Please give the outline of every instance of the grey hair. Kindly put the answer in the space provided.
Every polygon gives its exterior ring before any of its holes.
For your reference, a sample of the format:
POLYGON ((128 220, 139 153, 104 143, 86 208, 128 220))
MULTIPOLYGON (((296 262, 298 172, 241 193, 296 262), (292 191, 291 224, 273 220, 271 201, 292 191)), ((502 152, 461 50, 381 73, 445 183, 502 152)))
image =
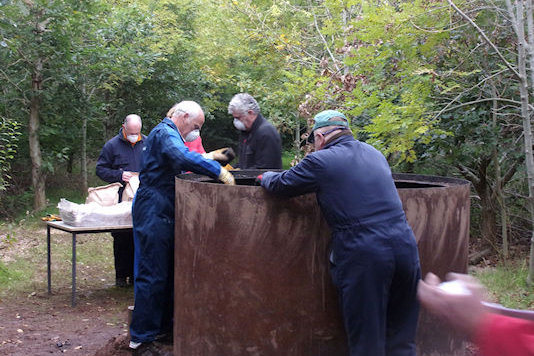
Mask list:
POLYGON ((142 121, 140 116, 136 114, 130 114, 126 116, 123 122, 126 127, 131 121, 138 121, 142 126, 142 121))
POLYGON ((246 93, 241 93, 234 95, 230 102, 228 106, 228 113, 230 114, 237 113, 241 114, 246 112, 251 109, 255 114, 259 114, 260 110, 259 106, 257 102, 250 94, 246 93))
POLYGON ((167 117, 171 118, 178 115, 180 112, 189 114, 190 119, 195 118, 202 112, 202 110, 201 106, 197 103, 193 101, 183 101, 181 102, 176 104, 168 110, 167 117))

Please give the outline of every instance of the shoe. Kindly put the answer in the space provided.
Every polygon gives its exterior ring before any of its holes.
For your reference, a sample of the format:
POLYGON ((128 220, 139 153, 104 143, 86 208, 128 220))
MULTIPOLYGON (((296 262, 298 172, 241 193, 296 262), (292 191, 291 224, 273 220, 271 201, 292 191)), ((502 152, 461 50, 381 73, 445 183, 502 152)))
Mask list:
POLYGON ((166 348, 157 342, 141 343, 142 344, 133 343, 136 348, 132 348, 132 342, 130 342, 130 347, 132 350, 132 356, 173 356, 172 349, 166 348))
POLYGON ((126 277, 117 277, 116 280, 115 286, 121 288, 126 288, 128 286, 126 277))
POLYGON ((155 338, 155 340, 160 343, 168 345, 173 344, 173 333, 171 332, 166 332, 168 333, 164 333, 158 334, 155 338))

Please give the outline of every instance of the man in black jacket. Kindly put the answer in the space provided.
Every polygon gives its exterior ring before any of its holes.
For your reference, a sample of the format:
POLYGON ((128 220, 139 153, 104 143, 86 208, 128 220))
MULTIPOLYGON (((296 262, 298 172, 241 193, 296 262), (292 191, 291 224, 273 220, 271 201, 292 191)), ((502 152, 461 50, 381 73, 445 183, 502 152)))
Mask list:
POLYGON ((228 113, 232 115, 234 119, 233 123, 236 128, 241 131, 238 153, 239 157, 238 167, 241 169, 282 169, 281 148, 281 138, 274 126, 261 115, 258 103, 249 93, 238 93, 231 100, 228 107, 228 113))
MULTIPOLYGON (((134 114, 130 114, 125 118, 124 122, 117 135, 108 141, 104 146, 100 154, 96 167, 96 173, 100 178, 108 183, 120 182, 124 185, 130 180, 133 175, 140 171, 141 165, 141 155, 144 145, 145 136, 140 133, 142 126, 142 122, 139 116, 134 114)), ((133 234, 130 230, 126 232, 112 232, 116 275, 116 286, 121 287, 125 287, 133 284, 133 263, 134 257, 133 234)), ((122 195, 123 187, 119 191, 119 203, 122 195)))

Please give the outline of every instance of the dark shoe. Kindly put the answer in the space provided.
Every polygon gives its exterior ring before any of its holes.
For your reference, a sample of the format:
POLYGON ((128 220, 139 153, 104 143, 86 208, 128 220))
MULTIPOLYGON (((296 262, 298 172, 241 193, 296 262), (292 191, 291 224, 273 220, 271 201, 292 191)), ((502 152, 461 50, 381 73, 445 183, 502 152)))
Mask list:
POLYGON ((156 341, 160 343, 168 345, 173 344, 173 334, 172 332, 168 332, 166 333, 158 334, 156 337, 156 341))
POLYGON ((166 347, 157 342, 151 342, 149 343, 143 343, 138 347, 132 350, 132 356, 173 356, 172 348, 166 347))
POLYGON ((115 286, 121 288, 126 288, 128 286, 126 277, 117 277, 116 280, 115 286))

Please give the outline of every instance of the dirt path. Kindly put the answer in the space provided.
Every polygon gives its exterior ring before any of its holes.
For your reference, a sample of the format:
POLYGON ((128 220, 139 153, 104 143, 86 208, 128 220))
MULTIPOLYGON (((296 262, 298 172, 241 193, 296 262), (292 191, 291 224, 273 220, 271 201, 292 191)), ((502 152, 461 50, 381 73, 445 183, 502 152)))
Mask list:
POLYGON ((33 228, 16 228, 9 231, 10 239, 3 239, 4 245, 0 242, 0 261, 9 266, 18 259, 23 259, 32 272, 23 274, 33 277, 24 280, 22 285, 13 290, 0 290, 0 355, 21 356, 33 356, 57 354, 92 355, 115 337, 123 338, 127 335, 128 306, 133 304, 133 288, 114 288, 114 278, 112 240, 109 234, 78 236, 77 281, 77 306, 71 308, 71 287, 70 280, 71 258, 71 238, 69 234, 58 232, 52 233, 52 295, 47 294, 46 259, 46 230, 42 224, 33 228))
POLYGON ((127 334, 127 322, 128 318, 127 307, 131 302, 133 294, 132 290, 126 291, 113 291, 109 288, 95 291, 87 295, 81 294, 76 307, 71 308, 69 290, 49 297, 46 292, 33 295, 24 299, 10 300, 5 300, 0 303, 0 355, 46 355, 64 353, 79 355, 92 355, 112 338, 127 334))

